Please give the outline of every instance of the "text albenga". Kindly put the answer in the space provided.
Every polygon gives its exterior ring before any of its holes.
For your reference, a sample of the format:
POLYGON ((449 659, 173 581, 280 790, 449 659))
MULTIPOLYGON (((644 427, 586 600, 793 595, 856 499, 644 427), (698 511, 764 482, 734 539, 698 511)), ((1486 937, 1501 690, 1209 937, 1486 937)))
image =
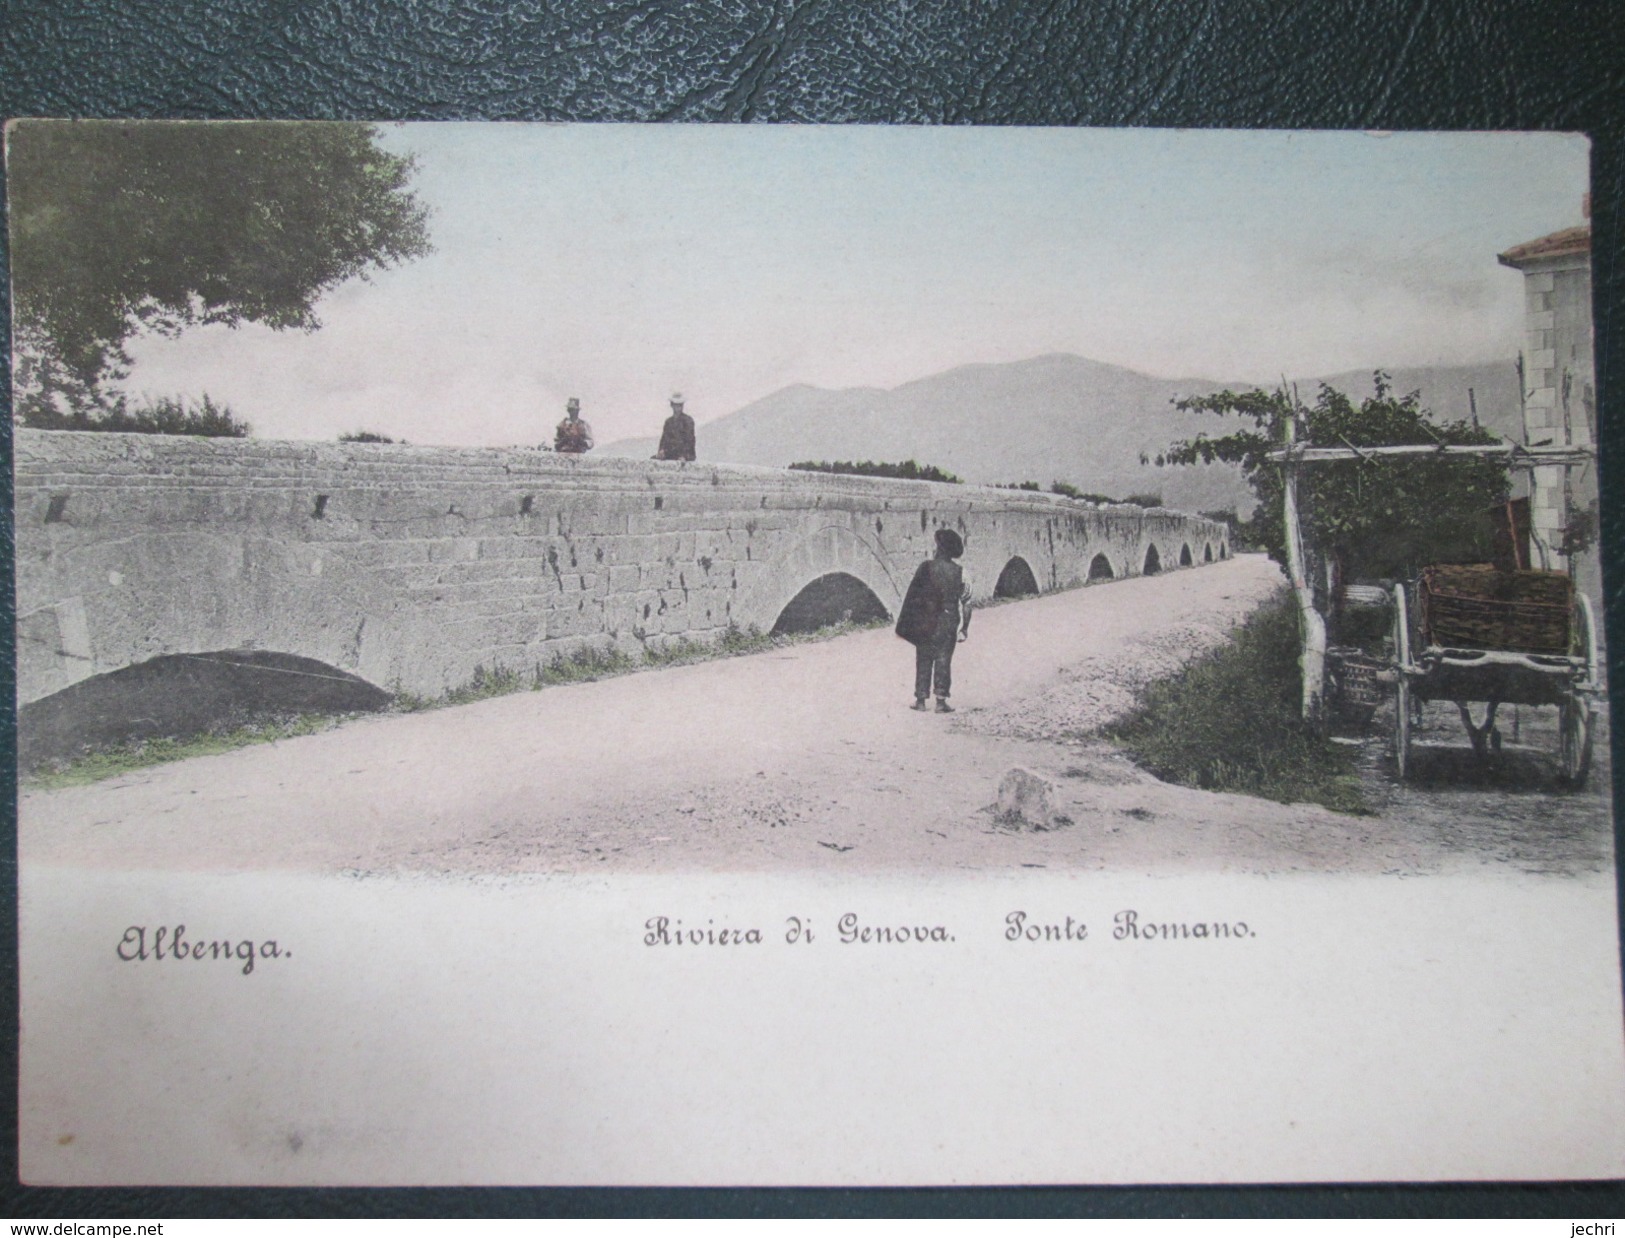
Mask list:
POLYGON ((247 939, 238 940, 186 941, 186 925, 180 924, 171 929, 167 926, 158 926, 152 933, 149 947, 147 926, 131 926, 126 929, 117 947, 117 958, 126 962, 172 959, 193 961, 205 959, 228 959, 242 961, 241 974, 247 975, 253 973, 256 959, 291 958, 291 951, 281 949, 274 938, 259 942, 247 939))

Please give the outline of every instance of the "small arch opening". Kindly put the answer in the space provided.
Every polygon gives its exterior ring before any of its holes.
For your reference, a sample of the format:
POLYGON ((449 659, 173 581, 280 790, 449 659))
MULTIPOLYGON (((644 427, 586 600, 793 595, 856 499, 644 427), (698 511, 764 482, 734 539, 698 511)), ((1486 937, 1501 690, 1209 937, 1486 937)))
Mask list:
POLYGON ((1223 543, 1220 544, 1219 556, 1221 560, 1226 559, 1228 556, 1227 546, 1223 543))
POLYGON ((1188 567, 1193 566, 1193 559, 1191 550, 1188 544, 1184 544, 1181 548, 1179 562, 1181 567, 1188 567))
POLYGON ((771 631, 773 635, 811 632, 842 623, 868 624, 888 620, 891 616, 876 594, 859 579, 849 574, 837 572, 820 576, 801 589, 781 612, 771 631))
POLYGON ((1204 563, 1211 563, 1214 558, 1211 542, 1204 546, 1204 563))
POLYGON ((302 714, 336 714, 382 710, 391 702, 390 694, 361 678, 320 661, 295 655, 257 650, 231 650, 206 653, 166 655, 90 678, 22 707, 19 718, 19 765, 31 769, 47 761, 72 759, 85 751, 158 738, 184 738, 302 714))
POLYGON ((1158 574, 1162 570, 1160 556, 1157 547, 1153 544, 1148 547, 1142 567, 1142 575, 1148 576, 1158 574))
POLYGON ((994 592, 995 598, 1014 598, 1039 594, 1038 583, 1030 566, 1024 558, 1016 555, 1006 564, 997 581, 994 592))
POLYGON ((1090 582, 1114 579, 1115 573, 1106 555, 1098 552, 1091 561, 1087 578, 1090 582))

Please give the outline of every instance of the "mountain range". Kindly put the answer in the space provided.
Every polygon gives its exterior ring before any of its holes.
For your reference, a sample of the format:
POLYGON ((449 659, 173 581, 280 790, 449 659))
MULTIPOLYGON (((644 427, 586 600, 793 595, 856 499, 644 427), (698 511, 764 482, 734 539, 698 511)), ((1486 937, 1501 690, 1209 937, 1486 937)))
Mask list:
MULTIPOLYGON (((788 386, 697 429, 700 460, 775 466, 806 460, 865 460, 930 464, 977 483, 1069 482, 1085 492, 1112 495, 1159 493, 1167 506, 1191 510, 1251 509, 1251 493, 1232 466, 1159 467, 1141 463, 1142 454, 1153 459, 1171 443, 1200 433, 1223 434, 1236 423, 1174 408, 1173 399, 1255 386, 1196 378, 1166 379, 1069 354, 1054 354, 1020 362, 965 365, 892 388, 824 389, 806 385, 788 386)), ((1417 390, 1438 421, 1466 419, 1472 389, 1480 424, 1515 437, 1522 431, 1517 375, 1510 361, 1391 371, 1396 392, 1417 390)), ((1311 403, 1321 380, 1359 400, 1372 392, 1371 372, 1350 372, 1297 382, 1301 399, 1311 403)), ((602 455, 652 456, 655 438, 611 442, 602 455)))

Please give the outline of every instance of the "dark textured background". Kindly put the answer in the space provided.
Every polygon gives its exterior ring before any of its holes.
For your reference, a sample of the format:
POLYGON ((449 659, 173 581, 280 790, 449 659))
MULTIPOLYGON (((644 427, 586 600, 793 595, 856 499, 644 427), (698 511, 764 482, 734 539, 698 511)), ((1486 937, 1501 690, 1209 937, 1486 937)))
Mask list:
MULTIPOLYGON (((1606 570, 1615 604, 1625 580, 1625 511, 1616 463, 1625 449, 1625 317, 1619 207, 1625 182, 1625 4, 1576 0, 1121 0, 1000 3, 995 0, 912 0, 692 3, 507 0, 0 0, 0 115, 942 123, 1317 128, 1582 130, 1592 135, 1598 381, 1603 430, 1606 570)), ((883 1191, 465 1190, 390 1191, 36 1190, 15 1185, 15 1131, 2 1132, 12 1180, 0 1208, 14 1217, 246 1215, 974 1215, 1199 1216, 1275 1215, 1620 1217, 1625 1194, 1618 1184, 883 1191)), ((0 983, 15 1009, 15 920, 0 922, 0 983)), ((15 1031, 0 1062, 0 1102, 15 1115, 15 1031)), ((1611 648, 1625 653, 1625 605, 1609 614, 1611 648)), ((6 896, 15 908, 14 847, 5 846, 6 896)), ((1620 652, 1614 654, 1614 683, 1625 683, 1620 652)), ((9 467, 0 500, 10 520, 9 467)), ((0 562, 9 599, 11 554, 0 562)), ((9 415, 0 420, 9 460, 9 415)))

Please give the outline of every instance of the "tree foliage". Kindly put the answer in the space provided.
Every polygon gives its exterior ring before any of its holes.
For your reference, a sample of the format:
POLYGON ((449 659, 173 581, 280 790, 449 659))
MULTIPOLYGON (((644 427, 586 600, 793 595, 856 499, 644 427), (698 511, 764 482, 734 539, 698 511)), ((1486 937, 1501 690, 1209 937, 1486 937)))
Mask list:
MULTIPOLYGON (((1509 494, 1508 470, 1502 461, 1473 457, 1375 457, 1318 463, 1301 468, 1299 484, 1300 523, 1309 547, 1340 562, 1344 579, 1387 579, 1407 577, 1431 562, 1482 561, 1491 558, 1494 532, 1490 511, 1509 494)), ((1252 426, 1221 437, 1201 436, 1172 445, 1158 463, 1181 465, 1219 461, 1238 464, 1259 502, 1249 532, 1277 562, 1286 564, 1282 468, 1266 457, 1281 446, 1296 400, 1284 391, 1226 392, 1174 401, 1179 409, 1238 417, 1252 426)), ((1436 424, 1419 404, 1419 392, 1395 398, 1386 373, 1374 374, 1375 395, 1359 403, 1323 384, 1313 407, 1297 408, 1296 442, 1301 446, 1328 447, 1489 444, 1499 441, 1494 434, 1463 421, 1436 424)))
POLYGON ((205 393, 198 402, 190 403, 179 397, 164 397, 132 409, 122 396, 94 417, 82 411, 60 411, 52 408, 38 409, 28 423, 33 428, 52 430, 95 430, 117 432, 243 438, 251 433, 251 425, 235 416, 227 405, 216 403, 205 393))
MULTIPOLYGON (((1063 480, 1054 480, 1047 491, 1068 499, 1100 505, 1135 505, 1143 507, 1158 507, 1162 504, 1161 495, 1131 495, 1123 499, 1118 499, 1100 493, 1083 491, 1080 487, 1063 480)), ((1041 492, 1045 489, 1036 481, 1029 479, 1014 483, 993 483, 994 488, 998 488, 1031 492, 1041 492)))
POLYGON ((19 414, 28 425, 54 412, 95 419, 113 408, 109 387, 128 374, 127 342, 141 329, 171 336, 192 325, 258 322, 276 329, 315 329, 318 298, 341 283, 428 253, 427 210, 408 189, 414 161, 380 149, 372 125, 347 122, 193 122, 31 121, 16 124, 7 135, 19 414))
POLYGON ((920 465, 911 459, 900 463, 864 461, 859 462, 839 461, 832 462, 816 461, 793 462, 787 467, 791 470, 940 482, 959 484, 962 479, 933 465, 920 465))

